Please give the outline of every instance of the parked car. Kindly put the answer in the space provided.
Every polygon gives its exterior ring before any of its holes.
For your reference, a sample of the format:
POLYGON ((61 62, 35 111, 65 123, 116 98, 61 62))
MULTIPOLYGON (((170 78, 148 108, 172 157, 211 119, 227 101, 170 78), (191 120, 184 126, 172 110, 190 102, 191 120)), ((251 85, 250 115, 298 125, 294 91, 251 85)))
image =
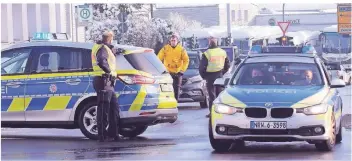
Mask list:
POLYGON ((338 78, 342 80, 347 84, 351 84, 351 75, 350 71, 351 71, 349 67, 349 69, 345 68, 342 64, 338 63, 326 63, 326 65, 331 74, 331 79, 336 78, 338 78))
POLYGON ((188 68, 186 72, 184 73, 182 81, 182 85, 180 93, 179 103, 192 102, 199 102, 202 109, 203 108, 207 108, 209 107, 208 96, 206 85, 206 81, 202 79, 202 78, 199 73, 199 67, 201 56, 202 53, 198 51, 187 51, 190 60, 188 68))

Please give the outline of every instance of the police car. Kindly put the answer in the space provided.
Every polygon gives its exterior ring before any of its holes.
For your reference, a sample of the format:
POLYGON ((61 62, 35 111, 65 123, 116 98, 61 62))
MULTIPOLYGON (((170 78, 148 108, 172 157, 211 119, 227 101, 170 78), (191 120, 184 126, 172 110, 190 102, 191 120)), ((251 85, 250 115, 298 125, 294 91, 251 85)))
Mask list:
POLYGON ((314 50, 309 47, 266 47, 256 46, 235 71, 230 78, 216 80, 215 85, 226 87, 216 99, 212 108, 209 123, 209 136, 212 147, 217 151, 228 151, 233 142, 235 148, 240 148, 244 146, 244 141, 272 142, 305 141, 315 145, 318 150, 323 150, 327 151, 332 150, 335 144, 342 141, 341 120, 342 109, 343 107, 341 98, 336 88, 344 87, 345 83, 339 79, 330 80, 327 70, 323 62, 314 54, 314 50))
MULTIPOLYGON (((32 128, 79 128, 85 136, 91 139, 97 139, 97 130, 96 115, 97 99, 92 83, 94 73, 92 68, 91 49, 94 43, 81 43, 66 41, 51 41, 52 36, 36 35, 36 42, 19 43, 11 46, 1 51, 1 121, 3 127, 32 128)), ((117 55, 117 69, 118 79, 115 86, 116 93, 120 107, 121 124, 120 135, 128 137, 134 137, 140 135, 146 130, 148 126, 163 123, 172 123, 176 121, 178 113, 177 102, 174 97, 172 85, 172 79, 152 49, 148 49, 129 46, 116 45, 116 47, 126 50, 125 54, 117 55)))

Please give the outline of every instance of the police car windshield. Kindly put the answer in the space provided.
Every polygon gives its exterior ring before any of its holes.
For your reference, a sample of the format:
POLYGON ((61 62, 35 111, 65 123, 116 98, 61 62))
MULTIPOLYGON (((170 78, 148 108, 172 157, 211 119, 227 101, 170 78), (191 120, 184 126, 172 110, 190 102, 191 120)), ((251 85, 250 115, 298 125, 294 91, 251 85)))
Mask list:
POLYGON ((318 86, 323 85, 321 74, 317 67, 317 65, 312 63, 302 63, 280 62, 264 62, 262 63, 253 63, 243 64, 240 68, 235 77, 233 84, 238 85, 283 85, 304 86, 318 86))
POLYGON ((137 53, 124 55, 127 60, 136 70, 140 70, 154 75, 160 75, 164 73, 165 73, 166 69, 154 52, 146 52, 142 53, 137 53))

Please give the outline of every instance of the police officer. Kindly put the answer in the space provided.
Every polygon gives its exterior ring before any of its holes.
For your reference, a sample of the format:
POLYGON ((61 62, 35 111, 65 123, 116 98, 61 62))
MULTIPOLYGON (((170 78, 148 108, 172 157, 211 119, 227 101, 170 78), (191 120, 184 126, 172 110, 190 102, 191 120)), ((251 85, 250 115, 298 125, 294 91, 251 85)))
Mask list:
POLYGON ((119 140, 119 126, 119 107, 117 103, 117 99, 116 95, 114 91, 114 86, 116 78, 116 59, 115 54, 112 49, 113 49, 112 42, 114 35, 112 31, 105 31, 102 37, 102 41, 98 41, 92 48, 92 63, 95 76, 93 80, 93 85, 98 97, 97 117, 98 135, 98 139, 102 142, 108 140, 115 140, 115 141, 119 140), (106 132, 107 121, 109 125, 109 128, 106 132))
MULTIPOLYGON (((216 79, 221 77, 229 70, 230 66, 230 64, 226 51, 225 51, 217 46, 217 39, 213 37, 209 37, 209 46, 208 50, 203 53, 199 68, 199 71, 202 78, 206 80, 207 92, 208 90, 209 98, 209 110, 211 110, 213 101, 214 101, 216 96, 216 91, 217 93, 219 89, 215 89, 214 83, 216 79)), ((209 114, 205 116, 209 118, 209 114)))
POLYGON ((169 39, 169 43, 166 45, 159 51, 158 56, 160 60, 161 60, 173 79, 173 86, 175 93, 175 97, 177 101, 179 98, 179 93, 182 82, 182 78, 183 74, 187 69, 189 64, 189 57, 186 50, 185 50, 179 42, 179 38, 176 34, 172 34, 169 39))

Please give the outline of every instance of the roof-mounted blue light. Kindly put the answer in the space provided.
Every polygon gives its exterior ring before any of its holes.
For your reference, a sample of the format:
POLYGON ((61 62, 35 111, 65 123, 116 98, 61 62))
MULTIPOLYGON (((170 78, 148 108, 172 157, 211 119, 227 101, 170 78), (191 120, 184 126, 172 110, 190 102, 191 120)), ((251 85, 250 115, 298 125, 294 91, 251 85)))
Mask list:
POLYGON ((69 38, 67 34, 65 33, 58 33, 42 32, 36 32, 38 33, 34 33, 33 38, 32 37, 31 41, 65 41, 69 40, 69 38))

